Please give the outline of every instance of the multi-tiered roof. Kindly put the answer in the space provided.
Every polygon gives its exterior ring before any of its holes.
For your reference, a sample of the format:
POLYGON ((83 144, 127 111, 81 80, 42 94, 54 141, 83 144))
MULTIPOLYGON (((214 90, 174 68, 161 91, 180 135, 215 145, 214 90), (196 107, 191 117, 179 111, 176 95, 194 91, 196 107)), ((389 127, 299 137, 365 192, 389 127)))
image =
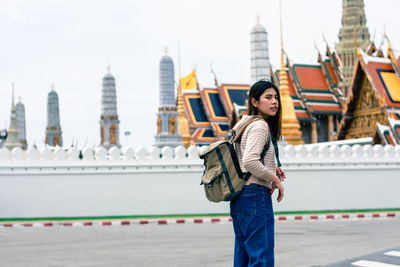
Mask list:
MULTIPOLYGON (((316 121, 315 116, 319 114, 333 114, 341 116, 342 110, 334 87, 338 82, 340 75, 338 60, 335 55, 328 50, 326 58, 318 64, 293 64, 293 66, 287 63, 287 75, 290 95, 293 101, 296 115, 299 122, 303 121, 307 122, 316 121)), ((183 96, 185 112, 189 120, 191 129, 193 142, 197 144, 207 144, 225 138, 229 128, 229 124, 235 109, 235 105, 239 109, 245 107, 250 86, 246 84, 223 84, 213 88, 204 88, 198 91, 186 93, 183 96)), ((275 83, 279 84, 279 70, 276 70, 274 78, 275 83)))
POLYGON ((374 143, 391 144, 400 144, 399 132, 400 124, 400 86, 399 63, 400 57, 395 56, 389 43, 386 57, 379 51, 370 50, 369 52, 374 54, 369 55, 360 49, 358 51, 358 56, 350 89, 350 96, 346 104, 344 116, 339 128, 338 139, 344 139, 368 136, 374 136, 374 143))
POLYGON ((214 88, 204 88, 199 91, 187 93, 183 95, 184 106, 187 117, 189 121, 192 134, 192 139, 195 144, 207 144, 225 138, 228 130, 231 117, 234 108, 234 104, 244 107, 250 85, 230 84, 223 84, 214 88))

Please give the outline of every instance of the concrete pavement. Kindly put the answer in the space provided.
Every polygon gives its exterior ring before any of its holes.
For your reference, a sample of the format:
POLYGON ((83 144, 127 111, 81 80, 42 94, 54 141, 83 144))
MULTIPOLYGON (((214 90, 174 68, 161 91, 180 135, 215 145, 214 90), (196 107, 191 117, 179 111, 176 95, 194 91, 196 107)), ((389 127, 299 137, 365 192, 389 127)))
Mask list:
MULTIPOLYGON (((157 224, 137 225, 124 225, 109 227, 96 226, 88 227, 42 227, 4 228, 0 229, 0 266, 160 266, 232 266, 234 240, 231 222, 222 222, 217 224, 179 224, 161 225, 157 224)), ((365 218, 350 220, 311 220, 303 221, 293 220, 276 222, 276 266, 297 266, 324 266, 384 250, 389 250, 399 246, 400 234, 400 221, 396 218, 384 218, 374 219, 365 218)))

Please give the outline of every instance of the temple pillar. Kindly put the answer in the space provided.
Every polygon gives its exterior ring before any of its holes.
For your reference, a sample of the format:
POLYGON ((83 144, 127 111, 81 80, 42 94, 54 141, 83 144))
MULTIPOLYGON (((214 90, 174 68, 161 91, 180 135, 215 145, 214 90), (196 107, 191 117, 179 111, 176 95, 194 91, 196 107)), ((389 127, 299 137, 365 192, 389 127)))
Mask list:
POLYGON ((328 136, 329 134, 328 139, 329 141, 333 141, 333 137, 332 134, 334 130, 333 123, 333 115, 328 115, 328 136))
POLYGON ((311 134, 312 138, 311 142, 313 143, 317 143, 318 141, 317 126, 317 121, 312 121, 314 122, 311 122, 312 129, 312 133, 311 134))

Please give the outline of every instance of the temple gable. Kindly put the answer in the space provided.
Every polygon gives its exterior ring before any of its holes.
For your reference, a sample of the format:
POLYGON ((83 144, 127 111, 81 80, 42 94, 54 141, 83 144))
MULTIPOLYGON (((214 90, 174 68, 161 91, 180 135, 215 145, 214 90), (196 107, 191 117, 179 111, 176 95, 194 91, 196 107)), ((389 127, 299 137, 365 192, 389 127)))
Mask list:
POLYGON ((353 113, 354 118, 350 125, 346 135, 346 139, 360 138, 365 137, 369 137, 374 135, 376 131, 376 123, 378 122, 382 124, 387 125, 387 115, 385 109, 381 109, 380 106, 379 96, 373 91, 371 84, 365 74, 363 80, 361 84, 359 97, 357 101, 356 107, 353 113))

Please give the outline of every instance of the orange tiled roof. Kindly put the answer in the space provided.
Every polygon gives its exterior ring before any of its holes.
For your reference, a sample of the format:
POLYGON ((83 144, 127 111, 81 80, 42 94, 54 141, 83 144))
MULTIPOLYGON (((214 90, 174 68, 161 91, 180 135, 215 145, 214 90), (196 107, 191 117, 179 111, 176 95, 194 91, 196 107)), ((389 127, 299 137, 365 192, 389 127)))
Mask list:
POLYGON ((338 78, 335 73, 334 71, 330 60, 325 60, 323 64, 323 65, 325 69, 327 74, 328 74, 328 78, 330 79, 334 86, 338 86, 337 85, 339 81, 338 78))
POLYGON ((321 67, 318 65, 303 65, 295 64, 292 66, 295 76, 302 91, 308 90, 317 91, 315 92, 324 91, 329 91, 329 88, 322 71, 321 67))
MULTIPOLYGON (((295 86, 292 79, 290 73, 289 75, 288 69, 286 69, 289 91, 291 97, 293 101, 295 111, 297 119, 300 121, 309 121, 314 119, 312 117, 306 109, 297 91, 294 86, 295 86)), ((276 70, 275 73, 276 81, 280 84, 279 74, 280 70, 276 70)))
POLYGON ((294 64, 292 67, 293 75, 301 93, 303 96, 307 106, 311 108, 313 113, 336 114, 341 114, 342 110, 338 101, 332 92, 328 84, 320 65, 314 65, 294 64))
POLYGON ((387 107, 391 108, 392 107, 396 108, 400 108, 400 81, 399 77, 394 70, 392 65, 389 61, 385 62, 381 60, 382 61, 371 61, 373 60, 367 62, 367 69, 370 76, 375 87, 378 91, 381 96, 384 97, 387 107))

